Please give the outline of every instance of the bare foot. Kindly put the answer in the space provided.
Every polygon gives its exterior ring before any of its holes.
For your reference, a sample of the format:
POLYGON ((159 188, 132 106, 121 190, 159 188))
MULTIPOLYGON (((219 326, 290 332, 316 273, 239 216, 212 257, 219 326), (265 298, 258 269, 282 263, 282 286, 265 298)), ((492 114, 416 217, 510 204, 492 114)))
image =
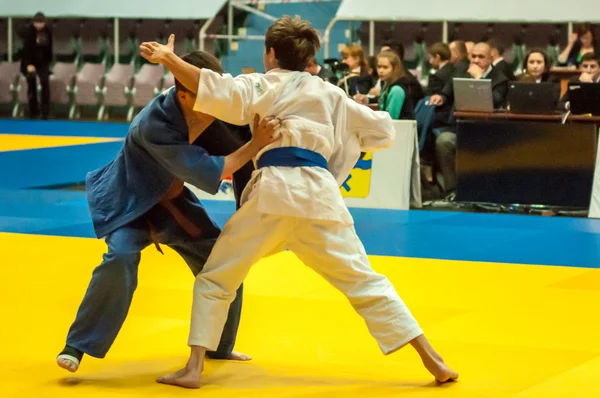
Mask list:
POLYGON ((422 358, 424 364, 427 369, 435 378, 437 382, 444 383, 450 381, 456 380, 458 377, 458 373, 449 368, 444 362, 442 358, 436 355, 437 358, 433 357, 426 358, 422 358))
POLYGON ((187 367, 174 373, 157 378, 156 382, 163 384, 178 386, 185 388, 195 389, 200 388, 200 378, 201 370, 197 369, 188 369, 187 367))
POLYGON ((79 365, 79 361, 75 358, 69 355, 59 355, 57 358, 57 362, 58 366, 69 371, 69 372, 74 373, 78 370, 79 365))
POLYGON ((252 357, 248 355, 236 351, 232 351, 230 360, 244 361, 248 361, 252 360, 252 357))
POLYGON ((458 378, 458 373, 449 368, 441 357, 430 344, 423 334, 409 342, 416 349, 428 371, 435 377, 436 381, 443 383, 454 380, 458 378))

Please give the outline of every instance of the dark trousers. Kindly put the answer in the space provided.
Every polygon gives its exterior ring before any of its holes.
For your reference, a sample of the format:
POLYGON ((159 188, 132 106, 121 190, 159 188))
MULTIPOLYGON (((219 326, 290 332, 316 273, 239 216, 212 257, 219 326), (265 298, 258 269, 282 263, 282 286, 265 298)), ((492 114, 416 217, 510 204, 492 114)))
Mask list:
MULTIPOLYGON (((191 237, 166 208, 160 204, 151 209, 145 216, 115 231, 106 237, 108 249, 103 257, 103 261, 93 272, 90 284, 67 336, 67 344, 93 357, 104 358, 117 336, 127 316, 137 284, 137 274, 142 250, 155 242, 169 246, 183 258, 194 275, 198 274, 202 269, 220 232, 219 228, 212 221, 207 224, 208 216, 203 206, 190 191, 184 188, 184 193, 171 202, 190 221, 198 227, 202 226, 200 238, 191 237), (153 233, 149 232, 151 224, 153 233)), ((217 352, 207 353, 208 357, 226 359, 230 358, 236 339, 241 313, 243 289, 242 284, 237 291, 237 295, 230 307, 228 317, 217 352)))
POLYGON ((39 77, 41 88, 41 112, 42 118, 47 119, 50 108, 50 97, 49 76, 49 72, 48 68, 42 68, 38 69, 37 68, 35 73, 27 73, 28 94, 29 108, 31 117, 38 117, 40 112, 37 91, 37 85, 36 76, 39 77))

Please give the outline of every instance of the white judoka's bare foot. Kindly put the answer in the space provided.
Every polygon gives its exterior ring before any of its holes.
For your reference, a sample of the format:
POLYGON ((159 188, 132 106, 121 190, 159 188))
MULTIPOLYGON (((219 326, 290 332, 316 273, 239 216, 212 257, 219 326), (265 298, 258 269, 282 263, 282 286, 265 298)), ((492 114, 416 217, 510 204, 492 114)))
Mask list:
POLYGON ((200 378, 203 368, 206 351, 206 347, 196 346, 191 346, 191 350, 190 357, 185 368, 174 373, 157 378, 157 382, 159 383, 195 389, 200 388, 200 378))
POLYGON ((58 366, 62 368, 67 370, 72 373, 75 373, 78 369, 79 364, 67 358, 62 357, 58 356, 57 361, 58 366))
POLYGON ((187 367, 174 373, 159 377, 156 381, 159 383, 168 385, 179 386, 185 388, 195 389, 200 388, 200 377, 202 370, 201 368, 189 368, 187 367))
POLYGON ((427 370, 435 377, 436 381, 443 383, 455 380, 458 378, 458 373, 447 366, 442 358, 433 348, 423 334, 410 342, 419 354, 427 370))
POLYGON ((231 356, 231 360, 244 361, 248 361, 252 360, 252 357, 250 356, 236 351, 232 351, 231 356))
POLYGON ((444 383, 450 381, 456 380, 458 377, 458 373, 449 368, 440 356, 438 360, 438 358, 430 357, 428 358, 423 358, 423 363, 427 369, 435 378, 437 382, 444 383))

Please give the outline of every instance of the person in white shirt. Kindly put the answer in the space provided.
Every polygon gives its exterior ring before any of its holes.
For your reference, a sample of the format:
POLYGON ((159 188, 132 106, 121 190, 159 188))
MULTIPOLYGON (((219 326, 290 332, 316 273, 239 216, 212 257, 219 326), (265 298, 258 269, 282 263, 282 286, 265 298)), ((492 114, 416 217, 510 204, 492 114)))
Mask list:
POLYGON ((198 95, 194 109, 233 124, 247 124, 256 114, 273 116, 281 121, 281 139, 263 149, 256 157, 257 169, 242 196, 242 206, 226 224, 203 270, 196 278, 189 341, 191 353, 186 367, 178 372, 158 378, 157 382, 198 389, 206 351, 215 348, 224 325, 229 304, 252 266, 261 259, 288 248, 347 297, 353 307, 364 319, 370 332, 384 354, 390 354, 410 343, 418 352, 427 370, 440 382, 456 379, 459 375, 449 368, 428 342, 418 324, 387 278, 373 271, 364 248, 355 231, 353 221, 339 190, 363 151, 370 152, 390 147, 395 136, 391 117, 385 112, 375 112, 347 97, 345 91, 303 71, 320 46, 318 33, 305 21, 284 17, 273 23, 266 33, 264 62, 267 74, 220 75, 209 70, 191 67, 172 52, 169 47, 155 42, 141 43, 141 55, 151 62, 164 64, 184 86, 198 95))

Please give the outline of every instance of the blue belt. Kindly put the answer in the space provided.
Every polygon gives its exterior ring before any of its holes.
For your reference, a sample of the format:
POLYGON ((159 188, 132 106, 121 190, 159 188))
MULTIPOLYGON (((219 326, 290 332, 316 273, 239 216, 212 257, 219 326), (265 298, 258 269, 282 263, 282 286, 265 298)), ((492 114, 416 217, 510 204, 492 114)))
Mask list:
POLYGON ((297 147, 278 147, 264 152, 257 161, 257 168, 261 168, 271 166, 298 167, 306 166, 311 167, 321 167, 328 170, 327 160, 319 153, 309 150, 297 147))

